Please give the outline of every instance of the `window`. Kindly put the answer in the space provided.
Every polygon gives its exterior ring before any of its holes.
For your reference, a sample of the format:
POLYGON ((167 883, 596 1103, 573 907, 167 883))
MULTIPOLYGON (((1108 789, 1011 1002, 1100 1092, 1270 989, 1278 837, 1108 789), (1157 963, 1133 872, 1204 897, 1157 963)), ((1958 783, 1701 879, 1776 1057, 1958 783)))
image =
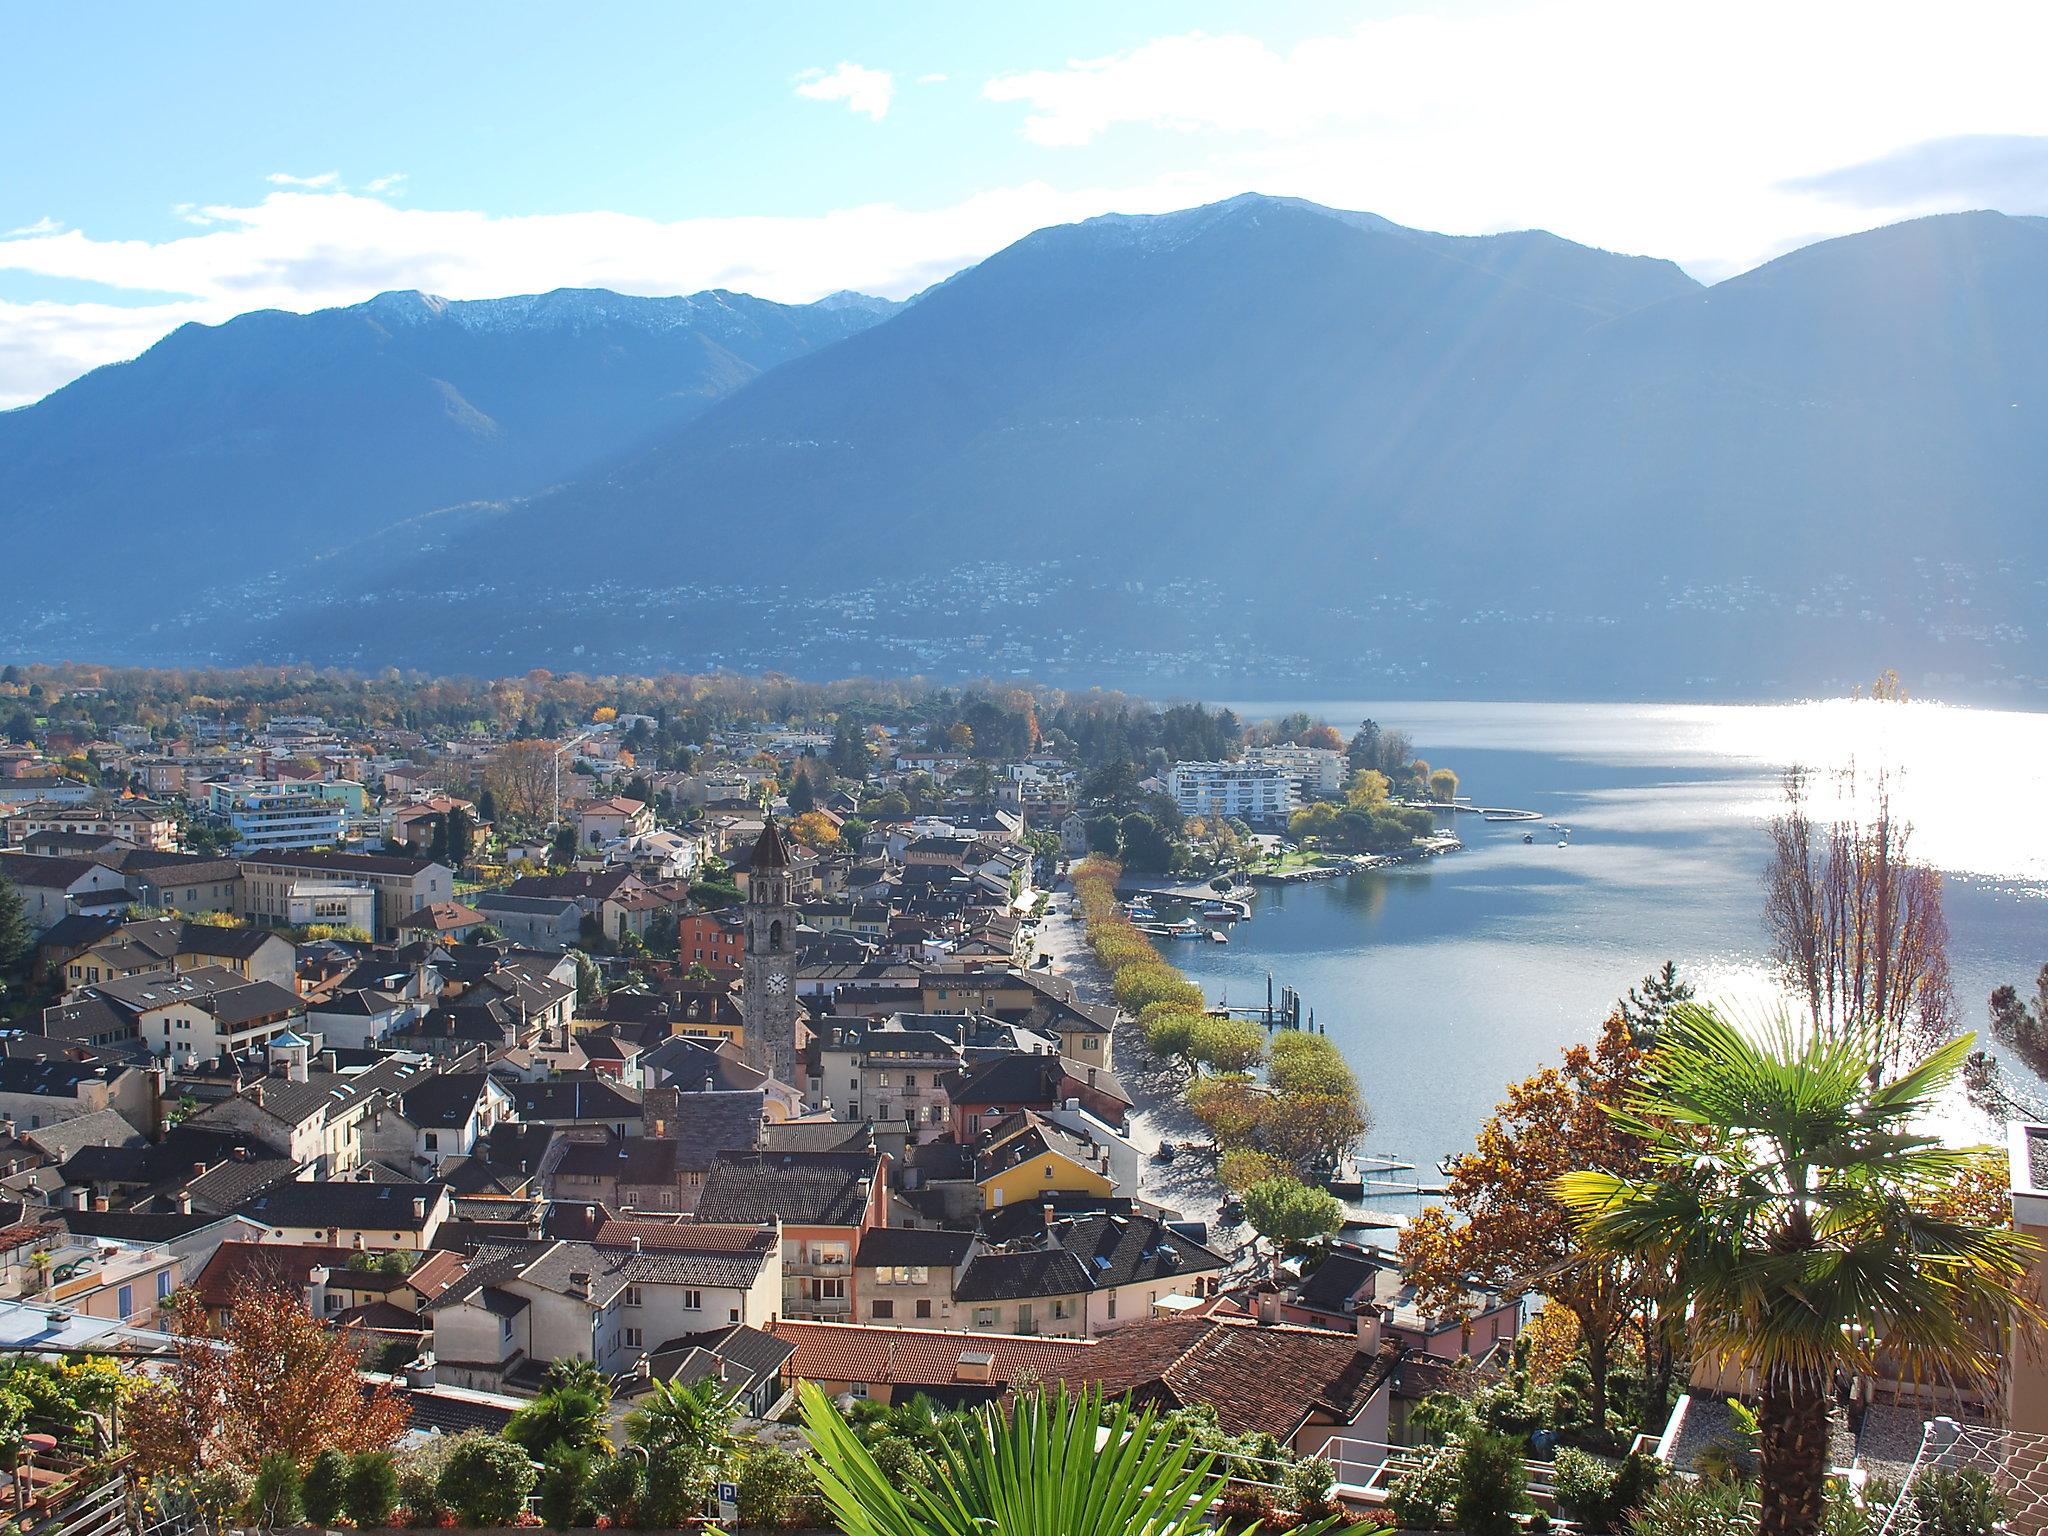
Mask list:
POLYGON ((974 1326, 978 1328, 995 1328, 997 1321, 997 1312, 995 1308, 983 1307, 975 1309, 974 1320, 974 1326))
POLYGON ((438 1151, 438 1133, 432 1131, 424 1132, 424 1146, 428 1152, 438 1151))
POLYGON ((166 1299, 171 1293, 172 1288, 170 1271, 166 1270, 158 1272, 157 1279, 157 1294, 160 1301, 166 1299))
POLYGON ((508 1341, 513 1335, 513 1323, 511 1317, 501 1317, 501 1338, 508 1341))
POLYGON ((639 1307, 642 1303, 640 1288, 636 1285, 628 1285, 624 1293, 624 1305, 631 1307, 639 1307))
POLYGON ((890 1320, 894 1318, 894 1304, 892 1299, 875 1299, 872 1304, 872 1316, 879 1320, 890 1320))
POLYGON ((701 1290, 693 1289, 686 1289, 683 1294, 683 1305, 685 1310, 694 1311, 702 1310, 703 1302, 701 1290))
POLYGON ((632 1348, 638 1348, 642 1346, 642 1334, 640 1329, 628 1327, 623 1330, 623 1341, 626 1346, 632 1348))
POLYGON ((1111 1320, 1115 1319, 1117 1315, 1117 1293, 1111 1289, 1107 1294, 1107 1318, 1111 1320))
POLYGON ((117 1297, 118 1315, 123 1319, 129 1318, 134 1311, 133 1290, 132 1286, 124 1285, 118 1289, 117 1297))
POLYGON ((814 1302, 837 1302, 846 1300, 846 1281, 842 1278, 814 1278, 811 1282, 811 1295, 814 1302))
POLYGON ((915 1315, 917 1319, 926 1320, 932 1318, 932 1302, 928 1299, 918 1299, 915 1305, 915 1315))
POLYGON ((1055 1299, 1051 1304, 1053 1319, 1061 1320, 1069 1317, 1069 1304, 1063 1299, 1055 1299))

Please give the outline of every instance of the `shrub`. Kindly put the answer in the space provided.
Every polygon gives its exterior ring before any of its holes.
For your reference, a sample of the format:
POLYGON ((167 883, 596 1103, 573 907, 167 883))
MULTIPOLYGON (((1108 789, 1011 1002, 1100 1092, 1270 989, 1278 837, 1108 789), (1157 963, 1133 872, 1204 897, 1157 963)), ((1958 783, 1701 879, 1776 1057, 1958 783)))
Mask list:
POLYGON ((264 1529, 275 1529, 299 1523, 302 1511, 300 1474, 294 1462, 282 1454, 265 1457, 258 1467, 246 1507, 248 1523, 264 1529))
POLYGON ((537 1475, 526 1453, 508 1441, 480 1433, 459 1436, 441 1469, 437 1488, 442 1504, 471 1526, 509 1525, 523 1509, 526 1495, 533 1487, 537 1475))
POLYGON ((1447 1450, 1440 1451, 1396 1480, 1389 1492, 1388 1506, 1400 1527, 1417 1531, 1443 1530, 1447 1509, 1459 1495, 1456 1455, 1447 1450))
POLYGON ((1135 1013, 1152 1003, 1164 1001, 1179 1002, 1192 1009, 1202 1009, 1205 1000, 1200 988, 1187 980, 1174 968, 1156 959, 1152 961, 1129 964, 1117 971, 1111 990, 1116 1003, 1126 1011, 1135 1013))
POLYGON ((343 1512, 346 1483, 349 1467, 348 1458, 338 1450, 330 1447, 320 1451, 305 1474, 301 1494, 302 1509, 307 1520, 321 1527, 332 1526, 343 1512))
POLYGON ((456 1440, 438 1437, 405 1453, 397 1461, 399 1500, 411 1526, 431 1525, 449 1509, 439 1490, 439 1477, 456 1440))
POLYGON ((1458 1490, 1454 1504, 1460 1528, 1469 1536, 1510 1536, 1517 1530, 1514 1516, 1526 1509, 1526 1474, 1520 1441, 1484 1430, 1468 1434, 1459 1449, 1457 1463, 1458 1490))
POLYGON ((740 1471, 737 1486, 738 1519, 742 1525, 781 1530, 812 1522, 813 1516, 819 1515, 817 1486, 806 1461, 779 1447, 769 1447, 749 1457, 740 1471))
POLYGON ((1258 1533, 1281 1530, 1282 1526, 1272 1503, 1262 1491, 1239 1485, 1230 1485, 1216 1502, 1212 1513, 1219 1530, 1227 1530, 1237 1536, 1254 1536, 1258 1533))
POLYGON ((1661 1485, 1632 1516, 1625 1528, 1629 1536, 1734 1536, 1754 1529, 1754 1517, 1745 1509, 1754 1491, 1744 1484, 1675 1479, 1661 1485))
POLYGON ((537 1503, 541 1517, 550 1528, 561 1532, 585 1523, 591 1507, 590 1492, 594 1459, 593 1453, 586 1449, 558 1445, 553 1447, 544 1461, 539 1479, 537 1503))
POLYGON ((1554 1487, 1560 1513, 1590 1532, 1611 1531, 1613 1521, 1612 1498, 1619 1473, 1619 1467, 1574 1448, 1567 1447, 1557 1450, 1554 1461, 1554 1487))
POLYGON ((650 1527, 663 1528, 678 1527, 700 1508, 711 1486, 715 1468, 700 1448, 680 1443, 652 1452, 647 1460, 646 1489, 641 1506, 643 1522, 650 1527))
POLYGON ((1991 1536, 2005 1515, 2004 1502, 1984 1473, 1973 1467, 1954 1470, 1938 1467, 1916 1478, 1910 1493, 1910 1505, 1922 1536, 1991 1536))
POLYGON ((1331 1494, 1336 1482, 1336 1472, 1331 1463, 1320 1457, 1302 1457, 1287 1468, 1282 1480, 1288 1502, 1296 1514, 1308 1517, 1319 1517, 1329 1512, 1331 1494))
POLYGON ((398 1477, 393 1456, 387 1451, 370 1451, 359 1454, 351 1463, 344 1496, 344 1506, 349 1519, 359 1529, 370 1529, 388 1524, 399 1497, 398 1477))
POLYGON ((600 1462, 593 1470, 588 1491, 592 1505, 617 1528, 634 1524, 638 1519, 639 1507, 645 1491, 644 1466, 638 1455, 630 1451, 621 1451, 600 1462))

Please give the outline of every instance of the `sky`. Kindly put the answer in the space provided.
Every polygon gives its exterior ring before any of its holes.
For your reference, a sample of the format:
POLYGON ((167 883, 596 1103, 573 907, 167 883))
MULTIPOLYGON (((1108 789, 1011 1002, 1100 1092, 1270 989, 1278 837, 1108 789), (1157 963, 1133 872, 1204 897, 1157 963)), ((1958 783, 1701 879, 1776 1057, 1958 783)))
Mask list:
POLYGON ((133 356, 174 327, 267 307, 307 311, 408 287, 464 299, 587 285, 658 295, 721 287, 799 303, 845 288, 903 298, 1037 228, 1105 212, 1163 212, 1250 191, 1294 195, 1455 234, 1537 227, 1595 246, 1674 259, 1703 281, 1719 281, 1810 241, 1929 213, 1981 207, 2048 215, 2048 100, 2037 71, 2048 50, 2048 6, 2034 0, 1836 1, 1472 0, 1468 3, 1160 0, 991 6, 923 3, 722 6, 694 3, 292 3, 71 6, 0 0, 11 65, 0 99, 0 408, 29 403, 93 367, 133 356))

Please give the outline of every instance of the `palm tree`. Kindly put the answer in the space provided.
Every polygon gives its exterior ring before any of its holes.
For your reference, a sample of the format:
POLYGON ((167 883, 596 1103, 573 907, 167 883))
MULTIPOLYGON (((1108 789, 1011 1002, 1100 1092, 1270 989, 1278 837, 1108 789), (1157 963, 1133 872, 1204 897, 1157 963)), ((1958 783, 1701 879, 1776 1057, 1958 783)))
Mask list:
POLYGON ((738 1407, 737 1395, 724 1389, 715 1378, 707 1377, 687 1387, 668 1380, 655 1379, 641 1405, 626 1416, 625 1427, 630 1439, 652 1455, 681 1448, 716 1459, 734 1445, 732 1426, 738 1407))
POLYGON ((1837 1373, 1870 1370, 1879 1358, 1932 1380, 1960 1383, 1993 1374, 2004 1326, 2016 1316, 2040 1317, 2027 1289, 2034 1244, 2012 1232, 1930 1214, 1979 1149, 1948 1148, 1921 1129, 1970 1052, 1969 1037, 1943 1045, 1886 1082, 1872 1083, 1873 1037, 1796 1031, 1787 1019, 1740 1028, 1704 1008, 1685 1004, 1646 1063, 1645 1081, 1621 1117, 1647 1143, 1653 1174, 1637 1181, 1594 1171, 1566 1175, 1557 1191, 1579 1220, 1589 1252, 1672 1264, 1681 1293, 1689 1297, 1691 1336, 1704 1357, 1747 1371, 1759 1396, 1761 1536, 1814 1536, 1823 1518, 1829 1419, 1837 1373))
POLYGON ((573 1451, 591 1449, 608 1453, 612 1447, 606 1433, 611 1393, 610 1384, 591 1362, 579 1357, 564 1357, 551 1364, 541 1392, 506 1423, 503 1435, 539 1457, 558 1445, 573 1451))
MULTIPOLYGON (((1193 1442, 1162 1433, 1153 1411, 1134 1412, 1126 1399, 1105 1413, 1099 1393, 1036 1392, 1019 1398, 1006 1414, 994 1405, 940 1422, 937 1478, 931 1487, 892 1480, 820 1390, 805 1382, 802 1402, 820 1491, 845 1536, 984 1536, 990 1532, 1030 1532, 1034 1536, 1210 1536, 1210 1507, 1226 1487, 1208 1455, 1196 1456, 1193 1442)), ((1311 1536, 1330 1527, 1334 1516, 1297 1528, 1297 1536, 1311 1536)))

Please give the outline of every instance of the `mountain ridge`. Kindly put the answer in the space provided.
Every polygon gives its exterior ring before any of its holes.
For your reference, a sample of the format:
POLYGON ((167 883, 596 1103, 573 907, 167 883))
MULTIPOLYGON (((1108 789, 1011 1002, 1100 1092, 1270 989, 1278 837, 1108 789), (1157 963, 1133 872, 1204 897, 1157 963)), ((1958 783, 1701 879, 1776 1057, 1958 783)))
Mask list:
MULTIPOLYGON (((737 378, 590 466, 520 492, 453 495, 387 519, 317 566, 316 594, 256 579, 235 589, 236 624, 207 632, 216 652, 483 669, 580 664, 975 672, 997 666, 1063 680, 1226 687, 1323 677, 1340 689, 1655 696, 1688 691, 1827 688, 1888 665, 1992 688, 2040 689, 2048 673, 2037 570, 2048 550, 2039 488, 2048 482, 2048 220, 1946 215, 1820 243, 1709 287, 1662 260, 1598 251, 1540 231, 1449 237, 1298 200, 1252 196, 1165 215, 1112 215, 1034 232, 879 317, 737 378)), ((482 388, 415 407, 424 414, 478 408, 471 435, 501 423, 482 388)), ((583 313, 574 291, 517 301, 583 313)), ((689 333, 709 360, 725 349, 703 325, 689 333)))

